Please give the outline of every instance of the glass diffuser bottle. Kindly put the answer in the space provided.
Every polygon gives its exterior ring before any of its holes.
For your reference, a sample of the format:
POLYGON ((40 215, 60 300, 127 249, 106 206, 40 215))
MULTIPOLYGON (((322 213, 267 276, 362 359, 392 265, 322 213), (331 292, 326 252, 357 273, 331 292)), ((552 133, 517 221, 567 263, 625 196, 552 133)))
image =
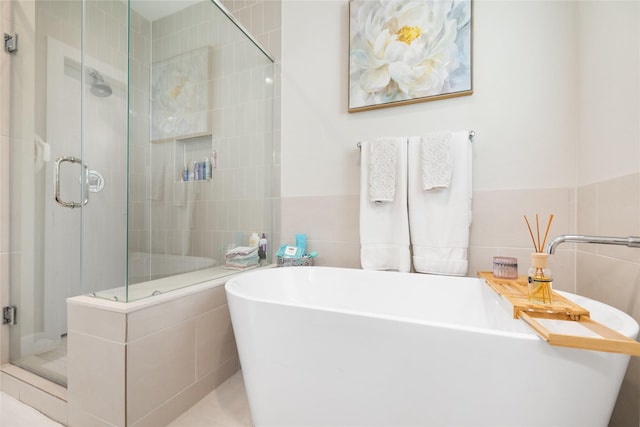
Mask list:
POLYGON ((549 255, 545 253, 536 252, 531 254, 531 266, 528 271, 528 294, 530 302, 545 304, 552 304, 552 285, 553 281, 551 271, 548 267, 548 259, 549 255))

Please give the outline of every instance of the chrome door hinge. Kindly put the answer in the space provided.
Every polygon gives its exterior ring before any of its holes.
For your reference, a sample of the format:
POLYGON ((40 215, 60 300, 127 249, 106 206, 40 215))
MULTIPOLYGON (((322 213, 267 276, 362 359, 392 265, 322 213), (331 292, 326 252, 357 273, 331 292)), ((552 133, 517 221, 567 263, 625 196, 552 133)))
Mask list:
POLYGON ((16 54, 18 49, 18 34, 11 35, 6 33, 4 33, 4 50, 9 53, 12 54, 16 54))
POLYGON ((17 323, 17 310, 16 306, 7 306, 2 308, 2 314, 3 324, 16 325, 17 323))

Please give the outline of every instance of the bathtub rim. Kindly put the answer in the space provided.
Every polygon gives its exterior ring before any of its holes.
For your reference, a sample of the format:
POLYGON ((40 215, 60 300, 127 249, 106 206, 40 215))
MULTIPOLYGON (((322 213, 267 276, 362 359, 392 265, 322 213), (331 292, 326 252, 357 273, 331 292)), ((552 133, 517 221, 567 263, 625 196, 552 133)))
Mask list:
MULTIPOLYGON (((296 303, 268 298, 252 296, 241 290, 238 282, 246 279, 253 275, 265 274, 273 274, 282 269, 300 271, 326 270, 344 270, 392 274, 411 275, 420 273, 404 273, 388 271, 377 271, 338 267, 310 266, 302 267, 283 267, 272 269, 267 273, 265 269, 251 271, 242 276, 232 276, 224 285, 228 300, 233 297, 256 303, 264 303, 286 307, 306 309, 357 316, 369 316, 379 319, 397 322, 404 322, 433 327, 506 337, 530 340, 544 340, 521 319, 512 318, 512 308, 507 300, 492 290, 491 294, 503 309, 506 320, 520 321, 525 327, 521 332, 515 331, 509 331, 441 322, 430 320, 421 320, 409 317, 358 310, 351 310, 304 303, 296 303)), ((640 326, 631 316, 619 309, 600 301, 585 296, 564 291, 555 291, 580 305, 583 299, 590 305, 594 305, 594 308, 586 308, 593 314, 591 318, 620 333, 632 339, 636 339, 640 326), (607 311, 620 320, 621 326, 617 328, 607 323, 600 316, 604 317, 607 311)), ((474 281, 482 285, 485 279, 465 276, 439 276, 441 277, 474 281)))

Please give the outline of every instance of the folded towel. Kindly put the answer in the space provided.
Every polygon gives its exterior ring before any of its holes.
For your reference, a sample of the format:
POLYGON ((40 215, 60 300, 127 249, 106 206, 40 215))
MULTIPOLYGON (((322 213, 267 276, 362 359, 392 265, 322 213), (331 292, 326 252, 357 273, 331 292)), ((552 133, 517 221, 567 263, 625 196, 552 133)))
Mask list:
POLYGON ((403 272, 409 272, 411 266, 407 204, 407 149, 406 138, 400 138, 395 146, 395 195, 392 201, 384 203, 376 203, 370 199, 370 156, 371 142, 361 142, 360 224, 361 264, 363 269, 376 270, 395 270, 403 272))
POLYGON ((450 183, 447 188, 436 191, 424 191, 421 176, 421 137, 413 137, 409 139, 408 170, 409 168, 408 191, 409 218, 414 268, 417 272, 451 275, 466 275, 468 268, 467 252, 469 241, 469 229, 471 221, 471 199, 472 195, 471 174, 471 145, 468 139, 468 131, 451 133, 453 169, 450 183))
POLYGON ((368 155, 369 165, 369 194, 371 202, 393 202, 395 193, 396 181, 397 146, 400 142, 406 144, 406 138, 378 138, 371 141, 368 155))
POLYGON ((224 266, 226 269, 239 270, 245 270, 257 267, 260 266, 258 262, 247 264, 238 263, 230 262, 226 262, 224 266))
POLYGON ((452 175, 453 165, 452 132, 434 132, 427 135, 422 139, 421 148, 422 186, 425 191, 443 189, 449 187, 452 175))
POLYGON ((259 262, 258 247, 239 246, 227 251, 225 255, 225 267, 228 268, 242 270, 258 266, 259 262))
POLYGON ((258 247, 242 246, 238 246, 227 251, 225 255, 225 259, 241 259, 254 256, 258 257, 258 247))

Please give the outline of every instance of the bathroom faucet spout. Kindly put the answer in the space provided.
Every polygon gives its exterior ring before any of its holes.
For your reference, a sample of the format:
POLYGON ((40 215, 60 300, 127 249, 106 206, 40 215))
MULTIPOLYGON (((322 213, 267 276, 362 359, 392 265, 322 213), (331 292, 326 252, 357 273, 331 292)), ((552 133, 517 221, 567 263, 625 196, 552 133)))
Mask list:
POLYGON ((615 237, 599 236, 577 235, 559 235, 546 244, 543 252, 550 254, 554 254, 557 246, 564 242, 581 243, 601 244, 618 245, 622 245, 630 247, 640 247, 640 237, 628 236, 630 237, 615 237))

